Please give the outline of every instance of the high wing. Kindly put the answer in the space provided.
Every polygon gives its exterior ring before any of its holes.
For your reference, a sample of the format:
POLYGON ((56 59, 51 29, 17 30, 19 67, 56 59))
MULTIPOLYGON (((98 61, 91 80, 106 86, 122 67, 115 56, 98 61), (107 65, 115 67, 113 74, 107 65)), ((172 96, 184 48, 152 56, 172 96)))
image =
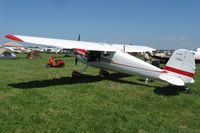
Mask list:
POLYGON ((124 44, 117 44, 99 43, 92 42, 78 41, 69 40, 59 39, 47 38, 39 37, 25 36, 17 35, 13 35, 9 34, 4 37, 6 37, 13 40, 23 42, 35 44, 42 45, 52 46, 60 48, 70 49, 74 49, 76 48, 81 49, 85 49, 93 51, 109 51, 114 52, 118 51, 129 52, 150 52, 155 51, 155 49, 145 46, 130 45, 124 44))

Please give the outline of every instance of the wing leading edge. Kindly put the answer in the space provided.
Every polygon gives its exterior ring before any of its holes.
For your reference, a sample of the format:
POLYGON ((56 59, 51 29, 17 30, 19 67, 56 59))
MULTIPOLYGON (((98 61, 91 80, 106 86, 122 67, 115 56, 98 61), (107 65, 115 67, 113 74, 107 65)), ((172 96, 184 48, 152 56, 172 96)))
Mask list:
POLYGON ((54 46, 55 47, 69 49, 74 49, 76 48, 81 49, 85 49, 93 51, 109 51, 114 52, 118 51, 129 52, 150 52, 155 51, 155 49, 145 46, 132 45, 122 44, 116 44, 98 43, 93 42, 77 41, 70 40, 58 39, 49 38, 39 37, 28 36, 14 35, 9 34, 5 36, 5 37, 13 40, 23 42, 30 43, 38 45, 54 46))

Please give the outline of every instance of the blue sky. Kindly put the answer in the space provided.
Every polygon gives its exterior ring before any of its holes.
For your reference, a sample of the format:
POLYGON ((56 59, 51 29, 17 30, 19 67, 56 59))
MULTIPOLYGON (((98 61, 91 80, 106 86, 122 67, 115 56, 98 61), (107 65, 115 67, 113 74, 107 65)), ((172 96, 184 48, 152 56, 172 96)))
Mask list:
POLYGON ((182 48, 195 49, 200 46, 200 0, 0 0, 0 44, 10 41, 4 38, 4 35, 10 33, 10 34, 27 35, 46 37, 68 39, 77 39, 79 33, 81 35, 81 39, 87 41, 115 43, 131 43, 141 45, 145 45, 160 49, 173 49, 182 48))

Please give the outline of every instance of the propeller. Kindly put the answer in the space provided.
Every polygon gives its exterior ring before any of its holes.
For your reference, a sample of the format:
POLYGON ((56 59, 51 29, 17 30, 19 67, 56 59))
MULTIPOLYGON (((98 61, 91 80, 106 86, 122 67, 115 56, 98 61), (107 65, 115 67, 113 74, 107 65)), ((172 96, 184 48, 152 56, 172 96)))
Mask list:
MULTIPOLYGON (((75 64, 76 66, 78 62, 78 58, 76 57, 75 57, 75 64)), ((80 40, 80 35, 79 33, 78 40, 79 42, 80 40)))
POLYGON ((75 64, 76 66, 78 62, 78 58, 76 56, 75 60, 75 64))

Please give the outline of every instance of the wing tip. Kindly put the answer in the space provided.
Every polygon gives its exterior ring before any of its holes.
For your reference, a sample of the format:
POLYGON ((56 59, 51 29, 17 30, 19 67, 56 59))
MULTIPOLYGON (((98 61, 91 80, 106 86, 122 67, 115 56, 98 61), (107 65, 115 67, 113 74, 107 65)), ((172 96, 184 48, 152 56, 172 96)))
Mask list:
POLYGON ((16 36, 11 34, 8 34, 4 36, 6 37, 6 38, 17 41, 24 42, 23 40, 17 37, 16 36))

